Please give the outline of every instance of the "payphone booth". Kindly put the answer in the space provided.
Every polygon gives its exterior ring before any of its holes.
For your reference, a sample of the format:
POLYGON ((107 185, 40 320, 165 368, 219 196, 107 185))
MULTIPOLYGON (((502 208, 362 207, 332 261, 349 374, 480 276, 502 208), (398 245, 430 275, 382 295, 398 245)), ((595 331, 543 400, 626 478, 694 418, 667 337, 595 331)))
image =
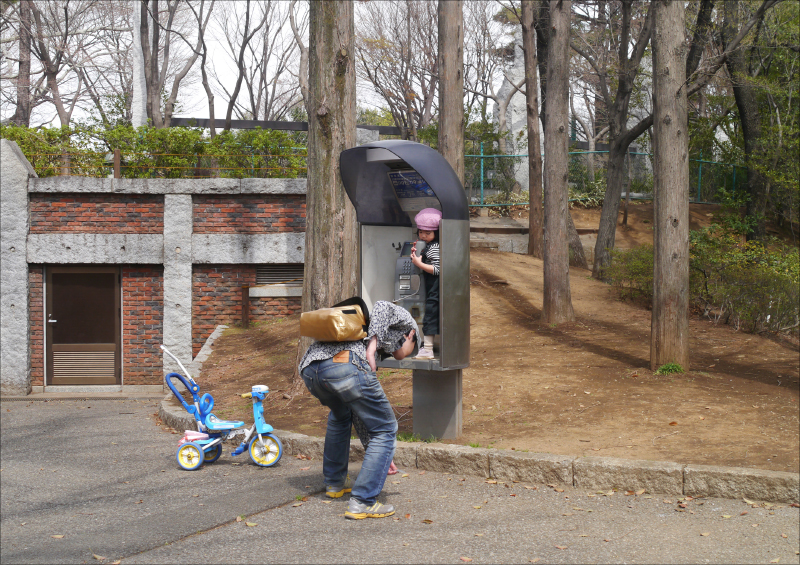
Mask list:
MULTIPOLYGON (((391 357, 379 363, 380 367, 408 368, 413 370, 413 432, 424 438, 457 438, 462 432, 462 369, 469 366, 469 213, 465 192, 460 181, 447 161, 436 151, 425 145, 405 140, 390 140, 369 143, 341 152, 340 169, 344 187, 356 211, 359 228, 359 275, 360 295, 371 309, 377 300, 391 301, 406 308, 416 320, 421 332, 425 303, 425 290, 419 271, 410 261, 411 246, 417 239, 414 217, 423 208, 436 208, 442 212, 439 234, 440 254, 440 341, 434 349, 435 358, 395 360, 391 357)), ((422 250, 424 243, 420 241, 417 246, 418 251, 422 250)))

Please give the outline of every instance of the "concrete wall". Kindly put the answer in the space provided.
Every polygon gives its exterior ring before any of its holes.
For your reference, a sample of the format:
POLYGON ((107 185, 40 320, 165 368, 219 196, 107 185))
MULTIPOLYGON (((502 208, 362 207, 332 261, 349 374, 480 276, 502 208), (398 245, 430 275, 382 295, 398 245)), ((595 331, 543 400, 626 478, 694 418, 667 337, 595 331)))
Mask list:
MULTIPOLYGON (((2 214, 0 260, 2 275, 1 343, 2 376, 0 380, 3 395, 23 395, 32 392, 31 355, 36 354, 34 384, 40 388, 44 383, 44 278, 47 266, 82 265, 117 265, 122 268, 123 350, 123 385, 136 384, 162 385, 162 372, 178 369, 169 358, 158 355, 157 345, 162 342, 186 364, 191 360, 209 332, 219 324, 238 322, 241 309, 241 296, 234 297, 231 284, 255 285, 255 265, 274 263, 302 263, 304 259, 306 179, 121 179, 74 177, 39 178, 14 142, 2 140, 0 199, 2 214), (206 321, 210 329, 195 327, 193 303, 202 292, 220 302, 207 310, 217 318, 206 321), (234 275, 218 288, 194 290, 196 271, 223 270, 234 275)), ((284 315, 299 310, 299 298, 281 287, 257 289, 251 296, 251 320, 284 315)))

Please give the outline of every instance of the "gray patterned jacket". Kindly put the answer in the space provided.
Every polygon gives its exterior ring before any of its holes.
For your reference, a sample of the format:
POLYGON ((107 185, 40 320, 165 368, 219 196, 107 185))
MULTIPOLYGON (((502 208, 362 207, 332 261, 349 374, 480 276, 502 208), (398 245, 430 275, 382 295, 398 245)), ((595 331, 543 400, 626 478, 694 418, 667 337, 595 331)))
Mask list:
POLYGON ((351 350, 357 359, 355 364, 363 371, 370 372, 366 354, 367 345, 373 336, 377 336, 377 353, 380 359, 385 358, 401 347, 407 334, 413 329, 418 340, 409 358, 417 355, 420 336, 418 327, 415 321, 405 309, 390 302, 384 301, 377 301, 374 305, 371 314, 367 337, 363 340, 343 342, 320 342, 316 341, 308 348, 300 363, 299 368, 300 372, 313 361, 329 359, 344 350, 351 350))

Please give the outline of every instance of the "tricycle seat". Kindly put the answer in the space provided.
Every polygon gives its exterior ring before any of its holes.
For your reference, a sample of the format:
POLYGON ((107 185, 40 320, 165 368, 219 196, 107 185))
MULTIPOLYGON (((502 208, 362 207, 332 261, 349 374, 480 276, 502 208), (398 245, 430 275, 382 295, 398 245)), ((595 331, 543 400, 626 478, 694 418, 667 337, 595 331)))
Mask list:
POLYGON ((220 420, 213 414, 208 414, 205 419, 205 425, 208 430, 213 431, 226 431, 236 429, 244 426, 246 424, 242 421, 234 421, 220 420))

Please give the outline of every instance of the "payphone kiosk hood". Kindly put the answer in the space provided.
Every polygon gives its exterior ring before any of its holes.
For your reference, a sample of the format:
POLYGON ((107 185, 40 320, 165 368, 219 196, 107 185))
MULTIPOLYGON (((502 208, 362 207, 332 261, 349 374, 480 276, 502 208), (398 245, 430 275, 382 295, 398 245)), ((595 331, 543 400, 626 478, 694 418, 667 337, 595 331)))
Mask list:
POLYGON ((469 221, 469 212, 465 192, 460 181, 446 159, 436 151, 423 144, 404 140, 388 140, 365 144, 342 152, 340 156, 340 172, 345 189, 356 210, 358 222, 367 225, 394 225, 411 226, 409 216, 400 207, 387 172, 394 168, 413 169, 424 179, 439 201, 444 220, 460 220, 469 221))
MULTIPOLYGON (((436 371, 465 368, 469 365, 469 211, 465 192, 459 179, 444 157, 426 145, 404 140, 388 140, 369 143, 343 151, 340 155, 340 171, 345 190, 356 211, 359 227, 360 289, 369 304, 378 299, 390 300, 383 278, 394 275, 394 267, 382 262, 383 249, 391 250, 391 241, 417 239, 412 231, 415 208, 402 207, 392 179, 397 180, 397 175, 417 173, 421 179, 415 187, 422 185, 427 196, 424 200, 442 211, 439 234, 441 257, 440 286, 440 317, 441 355, 436 361, 428 363, 421 360, 401 362, 399 366, 436 371)), ((397 363, 389 358, 387 363, 397 363)))

